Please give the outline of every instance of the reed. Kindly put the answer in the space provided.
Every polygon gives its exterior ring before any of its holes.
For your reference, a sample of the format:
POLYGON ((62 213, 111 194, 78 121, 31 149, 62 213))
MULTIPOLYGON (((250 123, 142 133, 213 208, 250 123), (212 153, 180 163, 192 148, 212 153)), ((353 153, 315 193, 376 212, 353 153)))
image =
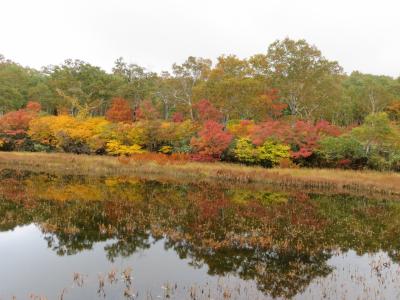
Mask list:
POLYGON ((282 187, 311 190, 316 189, 339 193, 349 191, 354 192, 395 196, 400 196, 400 174, 392 172, 360 171, 333 169, 311 169, 305 168, 299 169, 279 168, 267 169, 260 167, 252 167, 236 164, 218 162, 210 163, 204 162, 160 161, 149 159, 119 159, 115 157, 78 155, 62 153, 36 153, 14 152, 0 152, 0 169, 9 169, 51 173, 61 175, 114 176, 130 176, 160 178, 168 178, 175 181, 194 182, 204 181, 221 182, 236 184, 247 184, 251 183, 272 185, 282 187))

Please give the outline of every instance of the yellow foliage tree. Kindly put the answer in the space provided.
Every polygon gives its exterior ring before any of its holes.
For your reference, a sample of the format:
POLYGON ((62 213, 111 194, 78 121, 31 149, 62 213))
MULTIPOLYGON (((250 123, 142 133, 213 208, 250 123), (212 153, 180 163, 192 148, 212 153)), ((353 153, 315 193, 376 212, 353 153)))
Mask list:
POLYGON ((136 144, 130 145, 124 145, 119 142, 120 141, 114 140, 112 140, 106 143, 106 150, 108 154, 120 156, 121 155, 127 155, 140 154, 145 152, 140 145, 136 144))
POLYGON ((30 122, 28 133, 32 140, 44 145, 62 149, 68 152, 78 152, 84 145, 88 152, 94 152, 98 149, 104 147, 107 142, 103 136, 110 124, 108 121, 100 117, 95 118, 79 119, 66 115, 62 115, 60 116, 46 116, 35 119, 30 122))

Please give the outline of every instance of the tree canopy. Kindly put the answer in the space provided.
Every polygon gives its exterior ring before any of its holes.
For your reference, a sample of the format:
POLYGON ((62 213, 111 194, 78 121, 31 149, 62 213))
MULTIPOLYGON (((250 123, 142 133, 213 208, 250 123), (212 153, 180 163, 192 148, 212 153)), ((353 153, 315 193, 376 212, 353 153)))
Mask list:
POLYGON ((0 56, 0 114, 24 107, 29 100, 38 101, 47 113, 58 114, 66 111, 76 115, 79 110, 86 109, 91 116, 104 115, 111 106, 114 98, 119 97, 126 99, 133 111, 140 107, 143 101, 150 101, 163 119, 170 119, 176 113, 182 114, 185 118, 196 119, 195 108, 196 104, 203 99, 207 99, 221 114, 224 122, 237 119, 249 119, 261 121, 273 116, 271 104, 282 108, 279 113, 287 116, 314 121, 323 119, 340 126, 360 124, 368 114, 391 110, 390 116, 397 117, 393 110, 400 101, 400 78, 396 79, 390 77, 354 72, 349 75, 345 74, 339 64, 324 57, 319 49, 303 40, 286 39, 276 41, 267 47, 265 53, 256 54, 248 58, 240 58, 234 55, 222 55, 213 63, 211 59, 189 56, 183 63, 174 63, 169 71, 158 73, 152 72, 139 65, 126 62, 122 57, 116 60, 111 72, 107 72, 84 61, 68 59, 60 65, 47 66, 40 70, 25 67, 0 56), (274 90, 273 103, 265 96, 271 94, 274 90))

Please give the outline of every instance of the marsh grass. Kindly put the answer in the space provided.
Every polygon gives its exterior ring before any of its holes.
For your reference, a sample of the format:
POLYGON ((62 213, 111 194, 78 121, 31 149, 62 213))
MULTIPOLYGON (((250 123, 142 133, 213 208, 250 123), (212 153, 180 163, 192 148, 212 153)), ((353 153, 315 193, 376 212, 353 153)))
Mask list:
POLYGON ((400 174, 391 172, 360 171, 333 169, 297 169, 279 168, 267 169, 260 167, 251 167, 242 165, 217 162, 212 163, 202 162, 187 162, 183 163, 165 162, 161 163, 151 160, 125 159, 121 160, 115 157, 78 155, 61 153, 34 153, 12 152, 0 152, 0 169, 11 169, 24 171, 43 172, 60 175, 84 175, 97 177, 102 176, 134 176, 150 179, 180 182, 207 182, 233 184, 245 184, 270 185, 281 188, 309 190, 322 190, 327 192, 342 193, 349 192, 354 193, 395 197, 400 196, 400 174))

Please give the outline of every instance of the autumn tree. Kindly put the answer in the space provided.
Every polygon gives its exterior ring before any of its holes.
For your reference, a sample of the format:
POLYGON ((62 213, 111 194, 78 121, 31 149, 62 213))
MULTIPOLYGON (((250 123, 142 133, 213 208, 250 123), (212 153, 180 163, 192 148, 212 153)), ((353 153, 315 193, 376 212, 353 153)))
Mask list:
POLYGON ((235 138, 250 138, 254 131, 255 126, 255 122, 252 120, 242 120, 238 121, 228 122, 227 127, 228 131, 233 134, 235 138))
POLYGON ((110 123, 102 117, 88 118, 84 120, 78 119, 68 115, 63 115, 59 116, 45 116, 33 119, 30 123, 28 134, 33 141, 40 145, 53 149, 63 150, 64 152, 81 153, 97 153, 105 147, 107 141, 105 133, 110 125, 110 123))
POLYGON ((30 146, 30 142, 27 136, 27 131, 29 127, 29 123, 37 116, 40 109, 40 104, 35 102, 28 102, 27 108, 9 112, 0 118, 0 149, 5 150, 31 150, 30 146))
POLYGON ((6 114, 0 118, 0 132, 8 134, 16 134, 20 133, 24 134, 28 129, 30 121, 36 117, 41 108, 40 103, 29 101, 25 109, 20 109, 16 111, 12 111, 6 114))
POLYGON ((276 89, 270 89, 259 96, 259 104, 260 110, 266 110, 266 114, 265 119, 274 119, 278 118, 282 116, 283 112, 288 106, 287 104, 280 101, 279 100, 279 91, 276 89))
POLYGON ((0 131, 7 134, 11 134, 24 133, 28 129, 29 123, 32 119, 33 115, 25 110, 21 109, 22 110, 14 111, 10 112, 4 115, 0 120, 0 131))
POLYGON ((387 106, 385 110, 392 121, 393 120, 394 120, 398 122, 400 121, 400 100, 396 100, 398 101, 394 101, 387 106))
POLYGON ((239 58, 233 55, 227 56, 220 56, 214 68, 211 70, 207 80, 201 85, 197 91, 200 97, 206 98, 223 113, 225 120, 238 119, 263 119, 258 102, 258 96, 265 91, 264 78, 261 78, 252 76, 252 71, 247 60, 239 58))
POLYGON ((135 111, 135 116, 136 120, 155 120, 160 118, 159 113, 150 100, 146 100, 141 103, 141 104, 135 111))
POLYGON ((175 112, 172 116, 172 121, 176 123, 179 123, 184 121, 184 117, 182 113, 180 112, 175 112))
POLYGON ((266 167, 271 167, 275 166, 279 164, 281 160, 289 158, 290 154, 290 147, 286 145, 281 144, 271 139, 270 140, 266 140, 263 144, 256 147, 249 139, 245 138, 239 138, 236 142, 235 147, 233 151, 236 160, 248 164, 260 164, 266 167))
POLYGON ((209 100, 205 99, 202 99, 193 106, 196 110, 198 114, 200 121, 204 122, 210 120, 218 122, 221 121, 222 117, 222 113, 218 110, 211 104, 209 100))
POLYGON ((42 107, 40 103, 36 101, 29 101, 26 106, 26 110, 30 112, 37 113, 39 113, 40 112, 42 107))
POLYGON ((233 136, 228 132, 224 130, 223 125, 211 120, 205 122, 203 128, 199 132, 197 138, 193 137, 191 141, 191 145, 195 151, 199 156, 200 159, 213 159, 220 160, 223 153, 228 147, 232 140, 233 136))
POLYGON ((293 124, 287 121, 268 121, 255 125, 251 133, 252 142, 256 145, 261 145, 268 139, 272 138, 291 147, 291 157, 294 159, 306 159, 313 155, 318 146, 321 139, 327 136, 338 136, 340 133, 340 129, 326 121, 320 121, 315 124, 306 121, 298 120, 293 124))
POLYGON ((112 100, 112 104, 111 106, 106 112, 106 119, 112 122, 131 122, 132 118, 133 112, 128 101, 122 98, 115 98, 112 100))

